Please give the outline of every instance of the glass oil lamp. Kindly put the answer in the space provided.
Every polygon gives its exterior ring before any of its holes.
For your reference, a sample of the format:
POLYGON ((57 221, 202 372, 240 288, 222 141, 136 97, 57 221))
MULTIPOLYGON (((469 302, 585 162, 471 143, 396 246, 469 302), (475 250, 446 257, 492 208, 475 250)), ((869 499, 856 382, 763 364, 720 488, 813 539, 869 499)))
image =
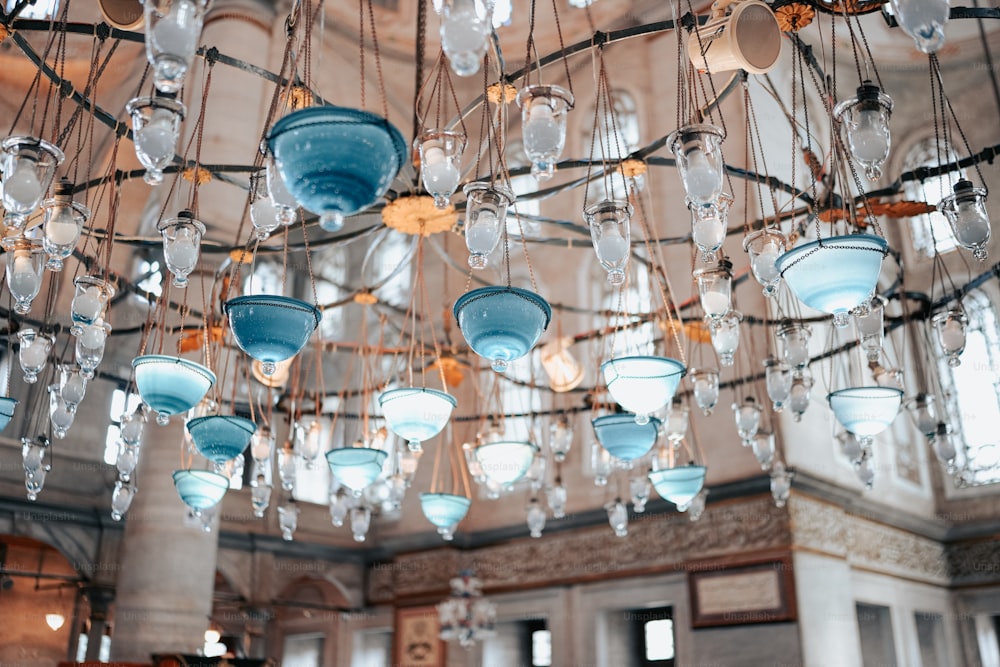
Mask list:
POLYGON ((772 357, 764 359, 766 390, 776 412, 781 412, 790 396, 793 382, 792 372, 789 365, 772 357))
POLYGON ((93 379, 96 369, 102 360, 105 352, 107 338, 112 329, 111 325, 99 319, 92 324, 83 326, 81 334, 76 338, 75 353, 76 363, 80 366, 82 376, 87 379, 93 379))
POLYGON ((81 204, 73 201, 73 186, 67 179, 62 179, 54 186, 54 197, 43 202, 42 207, 45 212, 43 227, 42 246, 48 257, 45 267, 53 271, 62 271, 64 260, 71 255, 80 237, 83 227, 90 215, 90 210, 81 204))
POLYGON ((878 86, 867 80, 857 90, 856 97, 841 102, 834 110, 834 116, 844 129, 847 145, 854 160, 864 168, 867 178, 873 182, 881 177, 883 164, 889 153, 891 142, 891 136, 888 123, 893 106, 891 98, 880 90, 878 86))
POLYGON ((268 192, 266 180, 266 170, 262 169, 250 175, 250 216, 254 231, 255 238, 261 242, 267 240, 271 234, 282 225, 278 210, 268 192))
POLYGON ((708 204, 699 204, 692 201, 687 202, 692 215, 692 239, 702 253, 703 260, 707 262, 711 261, 718 250, 723 246, 728 230, 728 213, 734 199, 727 193, 722 193, 716 201, 708 204))
POLYGON ((19 349, 18 356, 20 365, 24 374, 25 383, 32 384, 36 382, 40 373, 44 368, 55 339, 50 334, 43 334, 34 329, 26 328, 18 331, 19 349))
POLYGON ((177 142, 180 134, 180 127, 186 112, 184 105, 169 96, 136 97, 126 104, 126 110, 131 117, 136 156, 145 169, 144 180, 148 185, 157 185, 163 181, 163 169, 171 163, 175 155, 177 142))
POLYGON ((105 280, 92 276, 80 276, 74 280, 75 294, 71 304, 71 316, 73 324, 70 330, 72 335, 79 336, 83 330, 83 326, 92 324, 98 320, 103 318, 108 304, 115 294, 115 288, 105 280))
POLYGON ((747 396, 741 404, 734 404, 733 409, 738 433, 743 442, 744 446, 750 446, 760 427, 761 419, 761 411, 755 400, 752 396, 747 396))
POLYGON ((709 124, 691 124, 678 129, 668 137, 668 145, 675 157, 688 200, 700 205, 706 205, 716 203, 722 193, 723 183, 723 162, 721 150, 721 143, 725 136, 723 129, 709 124))
POLYGON ((176 93, 181 89, 186 74, 195 55, 200 37, 208 0, 144 0, 146 36, 145 41, 147 58, 154 71, 154 84, 157 90, 168 93, 176 93))
POLYGON ((450 203, 449 199, 456 189, 461 178, 460 164, 462 155, 466 145, 466 136, 461 133, 435 129, 424 130, 414 143, 415 149, 419 152, 421 177, 425 189, 434 199, 435 206, 439 209, 446 209, 450 203))
POLYGON ((574 104, 574 97, 569 91, 559 86, 549 85, 532 85, 524 88, 518 94, 516 100, 521 110, 523 146, 526 155, 532 163, 531 173, 539 182, 553 177, 555 164, 561 156, 565 143, 567 114, 574 104))
POLYGON ((706 316, 710 318, 713 327, 731 310, 732 263, 727 259, 721 259, 717 266, 695 271, 694 276, 697 281, 701 305, 706 316))
POLYGON ((811 399, 811 390, 814 383, 812 378, 808 373, 807 369, 803 368, 793 372, 792 386, 789 397, 788 406, 793 415, 795 421, 800 422, 802 417, 810 405, 811 399))
POLYGON ((199 259, 201 239, 205 232, 204 224, 194 218, 192 211, 184 210, 179 212, 177 217, 165 220, 159 223, 157 229, 162 233, 165 260, 168 268, 174 276, 173 285, 178 288, 185 288, 189 281, 188 276, 196 267, 199 259))
POLYGON ((6 214, 4 220, 6 226, 16 229, 23 229, 28 217, 38 206, 53 180, 57 166, 63 162, 64 154, 60 149, 48 142, 29 136, 9 136, 0 143, 0 164, 3 174, 2 201, 6 214))
POLYGON ((715 369, 692 369, 689 374, 693 385, 693 392, 696 403, 706 417, 710 415, 718 401, 719 395, 719 372, 715 369))
POLYGON ((13 248, 6 253, 6 275, 8 288, 15 301, 14 309, 18 314, 27 315, 31 310, 33 301, 40 289, 42 282, 45 256, 41 244, 20 236, 13 244, 13 248))
POLYGON ((808 365, 810 358, 808 345, 811 332, 807 325, 789 324, 784 326, 777 331, 777 336, 781 346, 781 358, 793 368, 801 369, 808 365))
POLYGON ((743 243, 744 250, 750 255, 752 273, 762 287, 764 295, 769 298, 774 296, 781 279, 781 274, 777 267, 777 259, 787 250, 787 239, 780 231, 766 227, 746 236, 743 243))
POLYGON ((953 193, 938 203, 938 209, 947 219, 954 235, 960 245, 973 251, 974 256, 980 261, 985 261, 988 254, 986 247, 991 237, 991 227, 986 205, 986 189, 973 187, 970 181, 962 179, 953 187, 953 193))
POLYGON ((442 20, 440 28, 441 43, 452 70, 457 75, 463 77, 471 76, 479 71, 483 57, 486 52, 491 26, 491 19, 488 12, 479 12, 475 0, 451 0, 442 7, 442 20))
POLYGON ((605 200, 585 208, 584 217, 590 229, 592 241, 599 261, 608 273, 607 281, 617 287, 625 282, 625 270, 630 252, 630 220, 632 213, 632 206, 622 201, 605 200))
POLYGON ((730 366, 734 365, 735 354, 739 344, 740 336, 740 323, 742 319, 742 314, 731 309, 727 314, 723 316, 709 328, 713 347, 718 355, 721 365, 730 366))
POLYGON ((467 197, 465 228, 466 245, 470 253, 468 261, 470 267, 477 270, 485 268, 488 264, 489 256, 495 248, 506 225, 507 208, 516 200, 511 190, 499 185, 491 185, 481 182, 474 182, 466 185, 464 191, 467 197))
POLYGON ((964 351, 966 343, 966 331, 968 323, 968 318, 964 310, 960 306, 935 315, 932 319, 932 323, 936 332, 939 343, 943 351, 948 358, 948 363, 953 369, 961 364, 960 356, 964 351))

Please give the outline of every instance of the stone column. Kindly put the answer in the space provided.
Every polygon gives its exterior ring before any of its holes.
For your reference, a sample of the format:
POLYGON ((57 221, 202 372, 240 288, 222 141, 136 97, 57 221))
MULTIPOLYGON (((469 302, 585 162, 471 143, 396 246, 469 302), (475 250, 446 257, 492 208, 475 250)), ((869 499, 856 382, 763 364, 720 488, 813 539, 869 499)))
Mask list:
POLYGON ((103 586, 92 586, 85 590, 89 602, 90 610, 88 638, 85 660, 90 661, 98 661, 100 657, 101 639, 104 635, 106 630, 110 605, 114 598, 114 590, 103 586))
POLYGON ((138 492, 127 516, 122 550, 121 569, 117 583, 114 630, 111 655, 113 661, 148 662, 153 653, 194 653, 204 645, 204 636, 212 609, 216 564, 217 532, 205 533, 199 521, 188 521, 188 509, 179 498, 173 485, 172 473, 181 466, 179 453, 183 434, 183 418, 175 415, 168 426, 162 428, 151 422, 147 423, 137 477, 138 492))

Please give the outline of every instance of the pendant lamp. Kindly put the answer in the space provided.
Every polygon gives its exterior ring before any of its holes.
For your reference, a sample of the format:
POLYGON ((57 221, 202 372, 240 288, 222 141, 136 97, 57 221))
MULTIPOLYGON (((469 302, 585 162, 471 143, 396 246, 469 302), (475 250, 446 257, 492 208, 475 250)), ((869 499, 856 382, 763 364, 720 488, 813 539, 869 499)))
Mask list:
POLYGON ((268 377, 277 370, 276 364, 294 356, 305 346, 322 317, 318 308, 300 300, 274 295, 237 296, 225 303, 224 310, 229 319, 230 326, 237 343, 248 355, 262 363, 262 371, 268 377))
POLYGON ((414 451, 421 450, 421 443, 438 435, 448 422, 453 409, 457 404, 456 399, 448 393, 427 388, 412 387, 388 390, 379 396, 379 404, 386 419, 387 425, 392 432, 408 441, 409 448, 414 451))
POLYGON ((491 361, 492 369, 498 372, 505 371, 509 363, 524 356, 531 350, 551 320, 551 307, 541 296, 528 290, 507 286, 489 286, 469 291, 457 300, 453 308, 453 313, 464 337, 471 348, 480 356, 491 361))
POLYGON ((627 410, 635 413, 634 419, 637 424, 648 423, 650 414, 668 404, 672 400, 681 379, 685 373, 684 365, 673 359, 656 356, 628 356, 609 360, 603 363, 601 367, 605 382, 611 395, 617 403, 627 410))
POLYGON ((136 387, 144 403, 157 412, 156 422, 161 425, 167 424, 171 415, 186 412, 199 403, 216 382, 216 376, 211 370, 199 364, 181 358, 163 355, 143 355, 133 359, 132 364, 135 374, 136 387))

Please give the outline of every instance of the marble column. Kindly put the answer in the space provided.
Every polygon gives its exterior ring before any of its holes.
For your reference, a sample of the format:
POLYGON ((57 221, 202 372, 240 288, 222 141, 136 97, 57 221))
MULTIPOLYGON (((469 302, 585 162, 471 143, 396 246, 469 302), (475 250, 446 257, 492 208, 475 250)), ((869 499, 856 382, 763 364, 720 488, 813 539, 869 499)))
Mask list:
POLYGON ((183 418, 175 415, 167 427, 147 423, 137 477, 138 492, 127 516, 122 550, 121 569, 117 583, 111 658, 116 661, 148 662, 153 653, 194 653, 204 645, 204 635, 211 614, 216 568, 217 532, 205 533, 199 520, 189 521, 187 506, 179 499, 172 481, 172 473, 180 467, 180 450, 183 433, 183 418))

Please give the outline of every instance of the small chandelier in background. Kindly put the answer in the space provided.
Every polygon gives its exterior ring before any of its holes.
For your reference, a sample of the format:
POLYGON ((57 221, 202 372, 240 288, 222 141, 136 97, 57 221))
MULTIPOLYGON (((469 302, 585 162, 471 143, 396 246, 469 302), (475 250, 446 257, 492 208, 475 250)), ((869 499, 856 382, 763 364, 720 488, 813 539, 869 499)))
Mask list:
POLYGON ((482 582, 469 570, 461 570, 458 577, 451 579, 451 597, 437 605, 441 628, 440 633, 441 639, 448 641, 457 639, 462 647, 469 648, 478 640, 496 635, 496 606, 482 596, 482 582))

